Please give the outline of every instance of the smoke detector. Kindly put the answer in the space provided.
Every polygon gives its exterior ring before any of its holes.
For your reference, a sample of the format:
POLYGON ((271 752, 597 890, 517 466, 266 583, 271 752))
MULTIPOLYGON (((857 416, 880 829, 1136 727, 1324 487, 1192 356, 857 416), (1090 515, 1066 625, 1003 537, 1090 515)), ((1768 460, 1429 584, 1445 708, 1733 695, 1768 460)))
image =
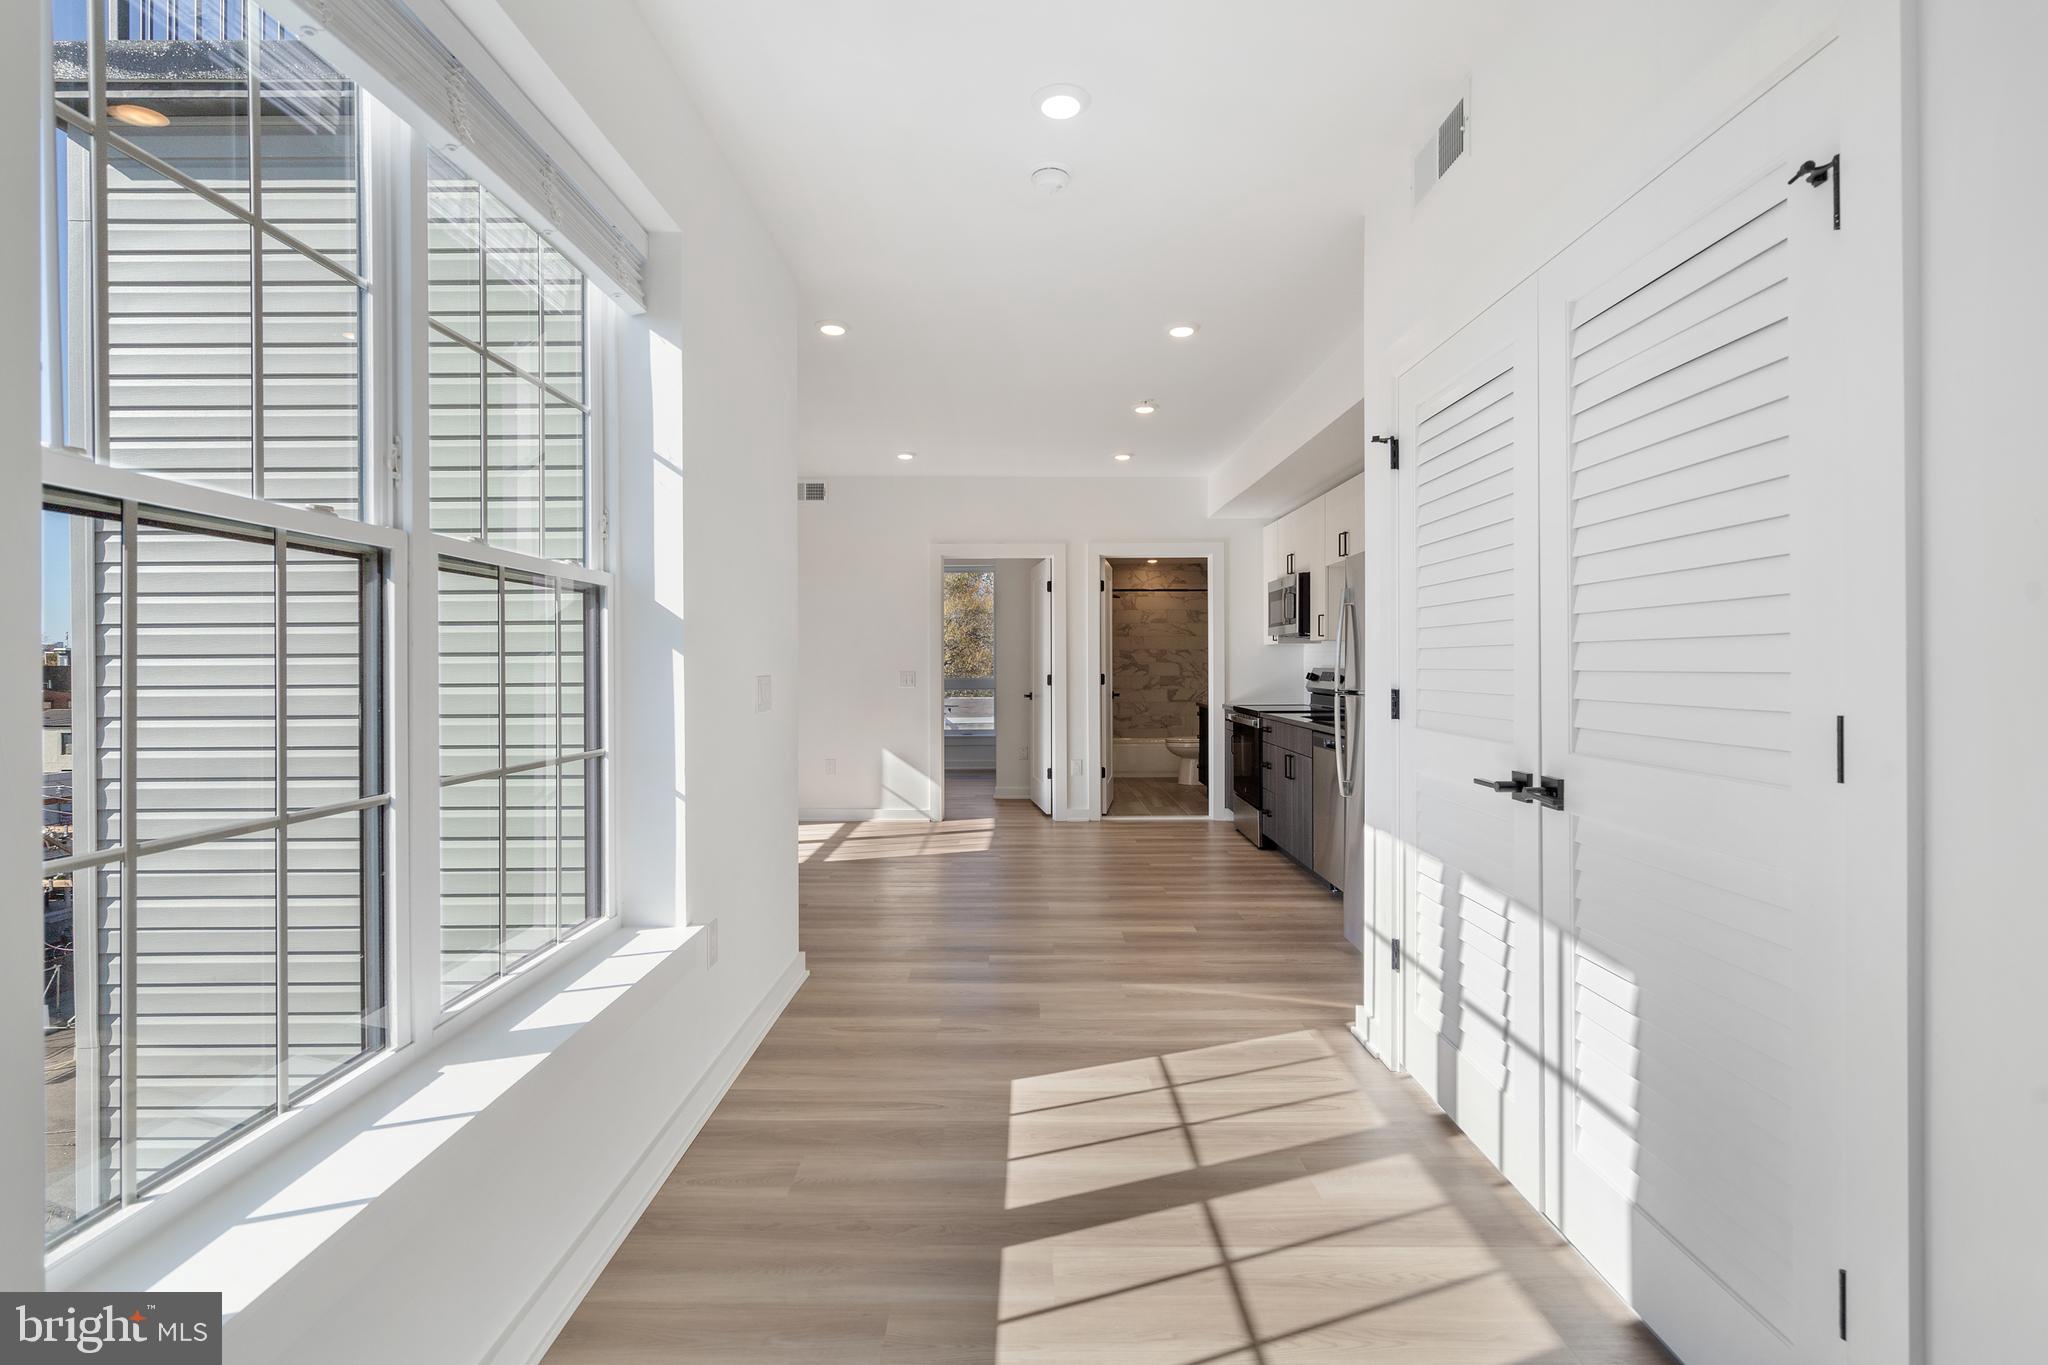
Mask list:
POLYGON ((1061 191, 1071 182, 1071 172, 1067 167, 1057 164, 1048 164, 1036 168, 1030 175, 1031 182, 1036 188, 1049 194, 1061 191))

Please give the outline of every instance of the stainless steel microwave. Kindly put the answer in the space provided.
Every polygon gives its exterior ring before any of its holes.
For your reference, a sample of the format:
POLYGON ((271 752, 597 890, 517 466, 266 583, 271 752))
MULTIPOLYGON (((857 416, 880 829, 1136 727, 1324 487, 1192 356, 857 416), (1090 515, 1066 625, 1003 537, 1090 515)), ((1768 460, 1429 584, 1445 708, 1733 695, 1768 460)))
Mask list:
POLYGON ((1267 593, 1267 628, 1269 641, 1296 640, 1306 638, 1311 634, 1309 580, 1307 571, 1284 575, 1270 582, 1267 593))

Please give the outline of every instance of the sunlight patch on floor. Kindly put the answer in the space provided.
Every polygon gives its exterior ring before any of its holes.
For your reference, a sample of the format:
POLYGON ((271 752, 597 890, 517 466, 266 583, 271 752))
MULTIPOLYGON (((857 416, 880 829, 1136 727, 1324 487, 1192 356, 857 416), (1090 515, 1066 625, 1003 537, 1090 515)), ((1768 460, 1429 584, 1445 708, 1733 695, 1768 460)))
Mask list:
POLYGON ((937 825, 923 821, 800 824, 797 855, 800 863, 848 862, 881 859, 984 852, 993 846, 994 820, 984 818, 949 821, 937 825))

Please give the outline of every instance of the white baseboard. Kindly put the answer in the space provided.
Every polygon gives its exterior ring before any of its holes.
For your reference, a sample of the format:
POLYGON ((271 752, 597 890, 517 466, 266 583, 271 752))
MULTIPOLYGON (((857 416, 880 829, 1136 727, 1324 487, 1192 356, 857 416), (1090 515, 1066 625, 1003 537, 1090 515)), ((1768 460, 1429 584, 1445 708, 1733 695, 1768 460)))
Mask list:
POLYGON ((538 1365, 611 1259, 808 974, 803 954, 798 953, 680 1104, 650 1146, 559 1262, 544 1284, 486 1358, 490 1365, 538 1365))
POLYGON ((1021 800, 1032 800, 1032 788, 1028 785, 1011 787, 997 787, 993 793, 994 799, 1021 800))

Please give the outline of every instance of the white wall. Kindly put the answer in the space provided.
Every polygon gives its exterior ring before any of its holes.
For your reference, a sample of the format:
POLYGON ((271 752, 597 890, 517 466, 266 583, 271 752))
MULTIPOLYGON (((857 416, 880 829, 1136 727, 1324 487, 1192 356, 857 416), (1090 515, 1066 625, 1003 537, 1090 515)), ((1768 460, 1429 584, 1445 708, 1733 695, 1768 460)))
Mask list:
POLYGON ((1023 694, 1031 690, 1032 656, 1032 597, 1036 561, 1025 559, 995 560, 996 586, 995 628, 996 650, 996 787, 998 796, 1028 799, 1031 788, 1032 705, 1023 694))
MULTIPOLYGON (((1227 541, 1225 697, 1239 699, 1301 696, 1307 646, 1265 645, 1259 522, 1212 520, 1203 511, 1207 485, 1200 479, 834 477, 825 502, 799 508, 799 619, 804 642, 800 688, 798 801, 806 812, 879 812, 902 817, 930 809, 925 783, 935 771, 928 676, 933 633, 931 572, 937 543, 1064 543, 1067 550, 1065 649, 1068 763, 1086 763, 1096 678, 1088 670, 1090 600, 1097 592, 1093 544, 1141 541, 1227 541), (918 688, 899 687, 901 670, 917 671, 918 688)), ((1096 805, 1098 785, 1075 774, 1067 813, 1085 817, 1096 805)))
POLYGON ((2048 459, 2037 426, 2041 376, 2048 373, 2048 335, 2040 320, 2048 286, 2039 225, 2048 219, 2048 187, 2037 173, 2048 102, 2038 59, 2048 48, 2048 7, 2016 0, 1931 0, 1921 7, 1923 408, 1925 867, 1927 1360, 1965 1362, 2038 1358, 2048 1329, 2048 1050, 2039 1033, 2040 967, 2048 958, 2039 851, 2048 820, 2048 716, 2041 679, 2048 675, 2048 459))

